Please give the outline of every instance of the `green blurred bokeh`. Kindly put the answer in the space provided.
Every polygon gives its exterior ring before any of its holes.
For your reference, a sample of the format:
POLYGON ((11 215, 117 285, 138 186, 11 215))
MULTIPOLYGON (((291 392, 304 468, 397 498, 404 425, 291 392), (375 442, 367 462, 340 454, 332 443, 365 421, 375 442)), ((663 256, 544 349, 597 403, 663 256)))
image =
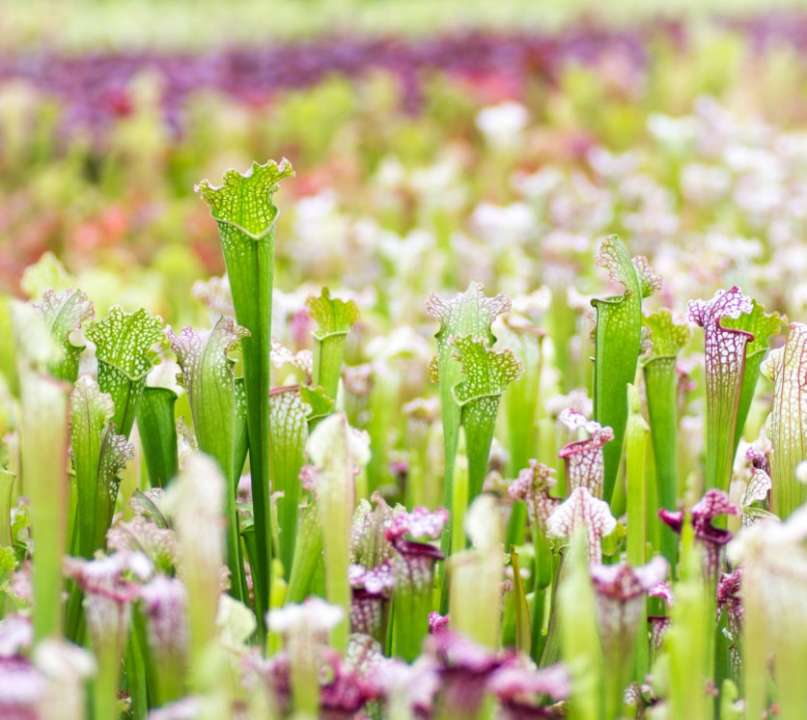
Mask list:
POLYGON ((807 7, 803 0, 609 0, 600 3, 587 0, 165 0, 5 0, 0 5, 0 50, 39 45, 73 50, 150 47, 195 48, 261 42, 269 38, 296 38, 325 33, 418 34, 474 28, 527 30, 556 29, 582 17, 617 26, 655 16, 694 19, 718 15, 733 16, 807 7))

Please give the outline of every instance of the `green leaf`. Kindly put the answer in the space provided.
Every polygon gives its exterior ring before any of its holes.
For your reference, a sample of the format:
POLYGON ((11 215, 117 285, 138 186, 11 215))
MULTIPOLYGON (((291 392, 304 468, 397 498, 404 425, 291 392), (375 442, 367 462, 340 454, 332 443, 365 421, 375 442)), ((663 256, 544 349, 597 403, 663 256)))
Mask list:
MULTIPOLYGON (((538 442, 537 422, 541 379, 543 367, 543 332, 531 324, 524 324, 524 320, 518 317, 519 323, 515 322, 508 316, 503 324, 504 332, 499 339, 500 346, 511 348, 525 370, 505 391, 503 399, 507 433, 507 447, 509 458, 508 471, 509 477, 515 477, 520 470, 528 465, 531 456, 535 455, 538 442)), ((522 502, 516 502, 513 507, 507 533, 506 549, 513 545, 522 544, 526 517, 526 508, 522 502)))
POLYGON ((703 579, 701 551, 694 543, 692 525, 687 521, 682 532, 680 572, 681 579, 674 587, 675 602, 671 610, 671 623, 665 634, 665 646, 669 655, 670 675, 669 704, 672 717, 684 717, 702 720, 713 717, 712 698, 707 695, 707 686, 711 678, 711 667, 709 649, 709 639, 714 636, 715 627, 714 612, 710 612, 707 589, 703 579))
MULTIPOLYGON (((645 318, 645 326, 649 329, 651 348, 649 356, 644 359, 642 367, 644 377, 652 446, 654 452, 658 502, 660 507, 672 510, 676 508, 678 496, 678 457, 677 436, 678 428, 677 387, 678 381, 676 369, 677 355, 688 341, 689 331, 687 326, 675 324, 669 310, 662 310, 645 318)), ((667 525, 659 522, 655 511, 653 517, 660 530, 661 551, 670 563, 671 567, 675 567, 677 548, 677 536, 667 525)))
POLYGON ((532 635, 531 622, 524 580, 521 575, 519 556, 515 549, 511 547, 510 554, 510 560, 513 576, 513 600, 515 619, 515 649, 526 656, 530 656, 532 635))
MULTIPOLYGON (((12 396, 19 397, 19 383, 15 343, 9 342, 0 343, 0 374, 12 396)), ((0 299, 0 336, 10 338, 13 334, 11 297, 3 295, 0 299)))
POLYGON ((546 534, 547 521, 559 503, 559 499, 549 494, 555 486, 554 469, 531 458, 527 467, 521 470, 516 479, 509 485, 508 492, 511 498, 520 500, 525 503, 531 527, 534 560, 533 577, 533 599, 532 644, 533 657, 538 662, 543 645, 544 605, 546 592, 552 582, 554 559, 553 552, 546 534))
POLYGON ((178 396, 171 389, 159 387, 145 387, 138 407, 137 420, 138 428, 148 471, 150 484, 154 487, 165 487, 176 476, 178 468, 177 441, 175 418, 175 404, 178 396))
POLYGON ((13 300, 10 305, 11 323, 16 347, 15 360, 19 375, 25 369, 40 373, 47 374, 48 368, 55 363, 59 362, 63 357, 62 349, 53 337, 44 316, 33 304, 13 300))
POLYGON ((287 595, 287 602, 300 603, 310 594, 314 576, 317 568, 322 559, 323 547, 323 536, 319 518, 319 507, 310 499, 300 510, 292 567, 289 580, 287 595))
POLYGON ((253 567, 256 601, 256 614, 262 633, 270 595, 272 542, 270 499, 269 495, 270 377, 271 321, 274 245, 274 228, 278 210, 273 201, 279 182, 293 174, 290 164, 284 160, 279 163, 269 161, 262 165, 255 162, 244 175, 233 170, 225 173, 222 185, 214 188, 208 181, 203 181, 195 188, 207 203, 218 226, 237 322, 250 333, 242 339, 246 397, 251 479, 255 533, 256 562, 253 567))
POLYGON ((318 329, 313 333, 315 342, 313 368, 313 383, 324 387, 330 397, 336 398, 346 336, 359 317, 358 307, 353 300, 346 301, 336 298, 331 298, 329 289, 324 287, 319 297, 308 297, 307 305, 318 329))
POLYGON ((626 431, 626 450, 627 520, 627 544, 626 549, 627 559, 630 564, 637 566, 644 564, 646 560, 646 547, 648 536, 646 524, 647 514, 647 488, 646 455, 650 429, 641 414, 641 403, 637 389, 632 384, 628 389, 631 406, 626 431))
POLYGON ((211 331, 197 331, 187 326, 177 335, 169 329, 166 334, 182 371, 180 381, 187 392, 193 420, 194 433, 200 450, 217 460, 222 472, 232 484, 238 481, 244 459, 238 438, 243 434, 244 419, 239 410, 234 369, 235 361, 229 357, 236 345, 248 333, 229 318, 221 317, 211 331))
POLYGON ((11 508, 12 508, 16 478, 15 474, 5 469, 0 468, 0 547, 5 546, 10 546, 13 540, 11 526, 11 508))
POLYGON ((571 360, 570 343, 576 334, 578 314, 570 305, 568 299, 568 288, 566 284, 552 289, 552 298, 547 319, 547 329, 553 343, 555 366, 561 375, 560 383, 561 389, 564 393, 568 392, 579 383, 576 363, 571 360))
POLYGON ((12 547, 8 546, 0 546, 0 593, 11 578, 16 568, 16 558, 12 547))
POLYGON ((301 399, 309 407, 307 418, 310 431, 323 419, 331 414, 335 406, 335 402, 333 398, 329 396, 324 388, 320 386, 314 387, 303 385, 300 388, 301 399))
POLYGON ((194 433, 200 450, 215 460, 227 482, 225 509, 227 521, 227 559, 232 578, 231 590, 235 598, 242 599, 246 598, 246 587, 240 553, 238 521, 235 502, 238 483, 246 452, 245 418, 241 384, 236 380, 233 369, 234 363, 228 354, 247 333, 229 318, 221 317, 211 332, 199 332, 189 327, 185 328, 177 335, 169 329, 166 334, 182 370, 182 383, 187 391, 193 419, 194 433))
POLYGON ((738 702, 740 698, 738 689, 736 685, 732 680, 727 678, 722 683, 720 695, 720 720, 741 720, 745 715, 744 711, 744 706, 738 702))
MULTIPOLYGON (((458 448, 461 419, 461 410, 454 396, 454 387, 463 379, 462 367, 453 344, 454 338, 468 336, 484 338, 488 346, 496 340, 490 328, 495 317, 510 309, 510 302, 503 296, 485 297, 480 283, 471 283, 466 291, 446 301, 434 295, 430 297, 426 309, 430 316, 441 324, 436 334, 438 354, 432 364, 432 379, 439 384, 443 430, 444 456, 444 506, 452 507, 454 467, 458 448)), ((450 529, 443 538, 451 538, 450 529)))
POLYGON ((737 414, 734 446, 735 453, 743 432, 745 424, 755 391, 761 366, 768 349, 770 338, 781 332, 783 325, 781 317, 776 313, 766 313, 764 309, 756 300, 752 300, 752 312, 743 314, 738 319, 728 317, 724 319, 723 326, 728 329, 738 329, 750 333, 754 338, 746 345, 745 366, 737 414))
POLYGON ((238 249, 243 238, 255 241, 267 240, 273 231, 278 211, 272 200, 280 181, 293 175, 291 164, 285 159, 278 163, 272 160, 262 164, 255 162, 244 174, 231 169, 225 173, 221 186, 213 186, 206 180, 201 181, 195 188, 208 205, 215 220, 219 223, 226 254, 229 250, 238 249))
POLYGON ((604 480, 604 498, 610 501, 621 459, 624 434, 628 413, 627 385, 634 381, 641 342, 641 328, 642 322, 641 299, 660 287, 660 281, 650 270, 643 257, 631 259, 623 242, 614 235, 602 240, 597 259, 599 264, 607 269, 612 281, 624 286, 623 295, 591 300, 596 312, 594 390, 594 417, 602 425, 611 427, 614 432, 614 441, 604 448, 605 475, 604 480))
POLYGON ((511 351, 497 352, 489 349, 484 339, 466 336, 453 339, 453 343, 462 371, 462 379, 454 386, 453 395, 454 401, 461 412, 460 421, 465 433, 469 467, 469 503, 481 492, 487 468, 490 449, 495 429, 496 419, 500 398, 507 385, 516 379, 521 371, 521 366, 511 351))
POLYGON ((76 281, 66 270, 61 262, 51 251, 44 253, 36 263, 26 268, 23 274, 20 284, 21 288, 29 298, 40 298, 48 291, 58 292, 67 290, 76 286, 76 281))
POLYGON ((689 340, 689 329, 687 325, 675 323, 669 310, 663 309, 644 318, 644 325, 648 328, 651 345, 651 351, 649 359, 668 356, 676 356, 689 340))
POLYGON ((62 562, 65 551, 69 499, 67 465, 67 441, 68 433, 67 410, 67 385, 26 369, 20 376, 22 413, 20 423, 22 475, 22 486, 30 502, 31 533, 36 546, 32 565, 34 635, 37 640, 60 635, 62 626, 62 562))
POLYGON ((747 346, 754 340, 753 335, 744 330, 729 327, 725 323, 753 310, 752 301, 736 286, 726 290, 719 290, 709 301, 699 300, 689 302, 689 320, 702 327, 704 331, 706 390, 706 488, 717 488, 727 492, 732 470, 741 394, 743 389, 746 352, 747 346))
POLYGON ((763 367, 763 372, 770 376, 774 384, 772 409, 768 423, 768 433, 773 446, 771 461, 772 493, 772 510, 782 518, 786 518, 807 500, 807 487, 796 478, 796 467, 807 458, 807 424, 804 420, 807 403, 807 384, 804 379, 807 371, 807 324, 791 323, 784 347, 771 352, 763 367))
POLYGON ((199 673, 206 667, 205 660, 209 661, 211 648, 217 641, 216 618, 219 605, 222 573, 226 552, 225 521, 224 517, 226 482, 216 461, 200 452, 191 452, 184 461, 179 475, 166 493, 165 506, 172 516, 177 537, 178 570, 187 590, 187 611, 189 638, 188 648, 191 672, 199 673))
POLYGON ((312 433, 307 442, 307 451, 315 468, 316 495, 322 529, 325 555, 326 587, 327 601, 343 609, 344 618, 333 631, 332 640, 337 649, 344 651, 347 645, 351 594, 348 580, 349 552, 353 511, 355 502, 355 475, 369 460, 368 439, 365 434, 350 427, 344 414, 334 414, 322 421, 312 433))
MULTIPOLYGON (((430 612, 434 606, 434 567, 441 554, 428 540, 438 540, 443 532, 449 513, 441 507, 433 512, 423 507, 417 507, 408 513, 401 508, 394 511, 386 526, 385 537, 392 545, 396 552, 393 562, 394 582, 390 641, 391 652, 410 663, 421 653, 424 640, 428 633, 430 612)), ((457 517, 455 527, 464 530, 462 521, 457 517)), ((455 599, 452 588, 452 606, 455 599)), ((464 541, 459 546, 464 547, 464 541)))
POLYGON ((82 376, 76 383, 71 396, 71 440, 73 467, 75 472, 77 493, 76 516, 78 527, 78 553, 89 560, 97 550, 105 547, 106 533, 112 520, 119 484, 118 474, 132 457, 135 450, 124 436, 116 434, 113 422, 114 408, 112 397, 101 391, 97 383, 89 376, 82 376))
POLYGON ((50 364, 48 371, 56 378, 74 383, 78 375, 79 358, 84 348, 84 344, 74 344, 72 334, 80 329, 82 323, 93 318, 94 312, 92 304, 84 293, 79 290, 67 290, 57 293, 49 290, 44 293, 41 301, 34 306, 40 310, 55 341, 64 351, 61 359, 50 364))
POLYGON ((381 487, 395 482, 390 471, 389 449, 391 429, 395 427, 396 415, 399 411, 400 375, 390 363, 377 360, 372 366, 372 378, 368 404, 369 421, 366 428, 370 437, 371 459, 367 467, 367 493, 371 495, 381 487))
POLYGON ((127 314, 120 307, 114 306, 105 319, 91 323, 86 332, 88 339, 95 343, 98 362, 98 383, 101 390, 112 397, 115 410, 114 418, 116 429, 122 434, 128 437, 136 416, 138 404, 144 388, 146 375, 155 362, 155 355, 152 349, 162 338, 162 321, 143 309, 127 314))
POLYGON ((68 460, 68 413, 67 398, 69 386, 41 372, 42 367, 53 358, 53 343, 40 315, 28 304, 16 302, 12 306, 12 322, 17 353, 20 388, 20 408, 19 419, 21 487, 30 502, 29 508, 32 538, 37 547, 32 562, 33 608, 32 616, 34 636, 37 641, 62 634, 62 564, 67 537, 69 499, 68 460))
POLYGON ((483 646, 495 650, 500 640, 500 630, 502 607, 501 579, 504 573, 502 546, 504 540, 500 517, 494 496, 485 493, 477 497, 469 507, 464 520, 465 529, 472 547, 450 556, 449 575, 451 583, 450 614, 453 629, 483 646))
POLYGON ((302 400, 299 386, 288 386, 273 389, 270 400, 271 424, 270 464, 273 492, 281 494, 277 502, 280 542, 280 554, 286 578, 290 578, 297 533, 298 508, 301 494, 300 472, 305 462, 305 445, 308 435, 308 414, 311 408, 302 400))
POLYGON ((315 338, 320 340, 332 335, 345 335, 358 319, 359 315, 358 307, 353 300, 343 300, 336 298, 331 298, 329 288, 323 287, 319 296, 309 297, 306 302, 311 314, 312 319, 317 323, 317 329, 314 333, 315 338))
POLYGON ((597 609, 589 569, 589 561, 586 545, 585 532, 580 527, 573 535, 557 595, 562 659, 571 673, 572 691, 569 701, 570 717, 586 720, 599 720, 602 703, 604 663, 597 624, 597 609))

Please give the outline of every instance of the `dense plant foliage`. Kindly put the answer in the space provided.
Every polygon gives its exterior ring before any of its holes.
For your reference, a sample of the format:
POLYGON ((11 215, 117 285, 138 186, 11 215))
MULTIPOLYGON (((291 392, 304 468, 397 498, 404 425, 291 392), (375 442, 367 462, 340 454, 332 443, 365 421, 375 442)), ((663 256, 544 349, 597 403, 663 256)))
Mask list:
POLYGON ((0 224, 13 241, 0 249, 9 290, 0 304, 0 568, 0 718, 526 718, 803 718, 807 707, 805 617, 807 598, 807 325, 806 264, 807 137, 801 89, 807 68, 788 48, 749 54, 741 36, 719 34, 683 49, 660 42, 641 63, 605 42, 587 65, 554 56, 552 78, 492 72, 424 77, 418 113, 404 111, 389 75, 331 80, 254 105, 191 92, 181 100, 182 134, 173 134, 152 75, 126 85, 126 104, 96 136, 58 118, 64 107, 32 86, 4 85, 0 108, 4 199, 0 224))

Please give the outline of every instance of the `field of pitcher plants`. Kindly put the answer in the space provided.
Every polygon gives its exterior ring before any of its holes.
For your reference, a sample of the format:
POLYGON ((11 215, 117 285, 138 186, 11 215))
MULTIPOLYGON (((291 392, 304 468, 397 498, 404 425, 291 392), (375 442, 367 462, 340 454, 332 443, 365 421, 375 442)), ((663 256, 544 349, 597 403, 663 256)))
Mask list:
POLYGON ((186 53, 6 54, 0 62, 0 719, 13 720, 499 719, 804 720, 807 713, 807 312, 807 16, 796 14, 702 24, 646 23, 618 32, 583 23, 556 34, 476 33, 405 39, 294 41, 268 48, 186 53))

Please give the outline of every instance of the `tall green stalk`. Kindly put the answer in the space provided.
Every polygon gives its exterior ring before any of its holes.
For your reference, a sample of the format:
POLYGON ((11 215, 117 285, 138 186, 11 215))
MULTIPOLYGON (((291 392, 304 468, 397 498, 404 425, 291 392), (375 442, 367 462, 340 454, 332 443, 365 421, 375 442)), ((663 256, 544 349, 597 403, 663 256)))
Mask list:
POLYGON ((171 389, 163 387, 145 387, 138 409, 137 418, 138 430, 149 477, 149 482, 152 487, 165 487, 178 473, 178 455, 175 416, 176 393, 171 389))
MULTIPOLYGON (((0 343, 0 377, 4 382, 12 396, 19 397, 19 382, 15 343, 0 343)), ((7 337, 11 336, 14 331, 12 316, 12 301, 10 297, 0 293, 0 336, 7 337)))
POLYGON ((532 614, 531 646, 532 656, 536 662, 540 662, 545 640, 543 631, 546 602, 555 571, 555 559, 552 547, 546 533, 547 519, 560 501, 550 495, 550 491, 555 487, 554 469, 530 459, 529 465, 520 472, 508 489, 510 497, 521 501, 525 504, 530 524, 534 554, 534 566, 532 576, 533 603, 532 614))
POLYGON ((240 537, 236 505, 237 488, 247 449, 244 391, 241 381, 235 378, 233 370, 234 362, 228 354, 244 335, 244 330, 236 326, 231 319, 221 317, 211 332, 203 333, 186 327, 177 336, 169 330, 168 337, 182 370, 182 382, 187 391, 193 420, 194 431, 200 450, 214 458, 227 482, 225 513, 227 520, 227 562, 231 575, 231 594, 243 602, 248 597, 240 548, 240 537))
POLYGON ((525 584, 521 574, 519 556, 515 549, 510 550, 510 562, 513 573, 513 597, 515 633, 515 648, 526 656, 531 656, 532 634, 532 628, 525 584))
POLYGON ((644 564, 646 557, 647 530, 646 523, 647 516, 646 511, 647 492, 646 485, 646 456, 649 444, 650 429, 641 414, 640 398, 637 389, 629 385, 630 411, 626 431, 626 450, 627 518, 627 559, 630 564, 636 566, 644 564))
POLYGON ((76 515, 78 531, 78 542, 73 551, 90 560, 96 551, 106 546, 106 535, 113 517, 119 483, 118 474, 134 454, 134 448, 123 436, 116 433, 113 420, 114 406, 110 395, 102 392, 95 381, 88 376, 82 376, 76 384, 71 397, 71 446, 77 496, 76 515))
POLYGON ((309 595, 312 582, 318 565, 321 561, 323 548, 322 528, 319 519, 319 508, 310 500, 300 510, 293 558, 286 595, 287 602, 294 603, 300 603, 309 595))
POLYGON ((370 495, 384 485, 392 481, 389 468, 389 443, 390 429, 394 426, 400 393, 400 376, 386 361, 377 361, 373 366, 372 384, 368 401, 368 407, 370 420, 367 426, 367 431, 370 437, 371 457, 367 467, 368 493, 370 495))
POLYGON ((740 401, 745 370, 746 347, 755 337, 743 329, 726 327, 725 321, 752 312, 752 302, 736 286, 724 291, 718 291, 712 299, 707 301, 691 301, 689 305, 690 321, 704 328, 706 391, 706 460, 705 487, 728 491, 733 462, 740 401))
MULTIPOLYGON (((652 350, 642 363, 646 394, 657 488, 657 506, 674 511, 678 498, 678 451, 677 442, 678 424, 677 391, 678 378, 676 368, 677 354, 687 342, 689 334, 686 326, 675 324, 669 311, 663 310, 646 318, 645 323, 649 330, 652 350)), ((677 537, 671 529, 665 525, 660 528, 661 550, 674 569, 677 555, 677 537)), ((653 523, 659 524, 656 516, 658 508, 653 508, 653 523)))
MULTIPOLYGON (((455 339, 465 337, 478 338, 487 345, 492 345, 495 340, 491 330, 491 324, 496 317, 509 309, 510 303, 502 294, 491 298, 484 296, 482 285, 472 282, 466 291, 445 302, 436 296, 429 298, 427 310, 432 317, 440 322, 440 327, 436 335, 438 353, 432 365, 432 379, 439 384, 443 430, 444 462, 443 505, 451 508, 453 497, 453 484, 456 458, 459 444, 461 420, 461 409, 454 395, 455 386, 463 379, 463 369, 456 354, 455 339)), ((443 535, 444 551, 448 551, 451 535, 450 531, 443 535)))
POLYGON ((185 585, 187 601, 187 625, 189 634, 188 657, 195 690, 206 683, 202 672, 209 649, 217 635, 216 620, 219 604, 222 568, 226 550, 223 516, 225 504, 226 482, 216 461, 202 453, 194 452, 185 461, 179 476, 169 489, 166 505, 173 519, 177 535, 178 575, 185 585))
MULTIPOLYGON (((626 458, 627 512, 627 559, 630 564, 637 567, 643 565, 647 558, 647 503, 648 495, 647 488, 648 474, 646 470, 646 459, 650 444, 650 429, 641 414, 640 398, 637 389, 632 384, 629 388, 630 411, 626 431, 625 452, 626 458)), ((647 640, 647 618, 646 601, 644 596, 641 600, 642 610, 639 618, 636 636, 634 660, 636 678, 643 679, 649 669, 649 648, 647 640)))
POLYGON ((521 371, 521 366, 511 351, 496 352, 488 348, 483 340, 466 336, 453 340, 462 367, 463 379, 454 386, 453 397, 461 411, 460 420, 465 435, 466 449, 468 459, 469 497, 470 503, 481 493, 488 466, 489 455, 494 434, 500 398, 506 387, 518 377, 521 371))
POLYGON ((624 244, 614 235, 602 241, 598 256, 598 263, 607 269, 612 281, 625 287, 622 295, 592 300, 597 316, 595 337, 594 402, 594 417, 601 425, 612 427, 615 439, 604 448, 604 481, 603 498, 610 502, 614 489, 622 455, 624 434, 628 415, 627 387, 634 379, 640 350, 642 318, 641 309, 642 299, 660 287, 660 281, 650 270, 643 257, 631 258, 624 244))
POLYGON ((562 391, 567 392, 577 385, 578 379, 574 373, 574 364, 571 360, 570 343, 576 332, 577 315, 569 305, 567 298, 568 287, 564 286, 552 288, 552 297, 548 317, 548 330, 553 343, 554 357, 554 363, 561 376, 560 381, 562 391))
POLYGON ((62 634, 62 572, 61 567, 66 545, 68 502, 67 449, 68 437, 68 386, 31 370, 20 370, 21 406, 22 410, 20 427, 23 482, 26 494, 30 501, 30 515, 32 535, 36 544, 32 566, 34 635, 37 640, 62 634))
POLYGON ((68 401, 69 385, 54 379, 44 371, 61 357, 61 350, 54 341, 45 322, 29 304, 13 303, 11 310, 12 322, 17 349, 17 369, 20 391, 20 417, 19 422, 22 489, 30 501, 30 519, 32 536, 36 545, 32 563, 33 605, 32 620, 35 641, 61 635, 63 614, 62 591, 62 564, 67 538, 69 499, 68 462, 68 401))
MULTIPOLYGON (((394 512, 385 530, 385 537, 392 545, 396 552, 394 563, 395 586, 393 596, 391 632, 393 653, 409 662, 413 661, 420 653, 429 628, 429 615, 434 603, 434 570, 436 562, 442 558, 441 552, 429 541, 438 540, 445 526, 448 516, 446 509, 431 511, 419 506, 411 512, 394 512)), ((460 522, 455 522, 454 528, 459 526, 460 522)))
POLYGON ((773 404, 769 421, 769 434, 774 448, 771 460, 772 490, 772 509, 782 518, 788 518, 807 498, 807 487, 797 479, 795 470, 799 463, 807 459, 807 425, 804 421, 803 409, 807 403, 807 385, 802 381, 807 363, 807 324, 791 323, 785 347, 772 352, 764 369, 774 382, 773 404))
POLYGON ((707 684, 711 677, 712 661, 710 649, 715 627, 714 615, 709 611, 713 605, 707 597, 708 586, 703 577, 701 552, 694 542, 694 534, 691 524, 687 523, 683 527, 681 544, 680 580, 674 587, 675 602, 671 612, 671 624, 665 635, 666 646, 669 654, 669 704, 672 718, 685 717, 695 720, 707 720, 712 717, 712 700, 707 694, 707 684))
POLYGON ((450 613, 452 628, 485 647, 496 649, 499 645, 502 608, 500 584, 504 572, 502 551, 504 538, 496 502, 491 495, 485 494, 477 497, 469 508, 465 518, 465 528, 473 548, 452 555, 450 562, 450 575, 452 587, 450 597, 450 613))
POLYGON ((307 444, 307 450, 316 468, 316 494, 322 529, 325 556, 326 596, 330 603, 342 609, 342 618, 332 631, 332 642, 335 648, 341 651, 346 651, 349 632, 348 619, 350 615, 351 592, 348 577, 352 520, 355 501, 355 475, 370 460, 367 436, 351 428, 343 414, 334 414, 320 423, 312 433, 307 444))
POLYGON ((279 163, 269 161, 262 165, 255 162, 244 175, 232 170, 225 173, 222 185, 216 188, 203 180, 196 188, 208 204, 218 227, 237 320, 249 333, 242 341, 247 404, 247 422, 256 547, 256 561, 253 573, 259 627, 263 628, 270 595, 272 546, 269 463, 271 313, 273 276, 274 232, 278 211, 272 199, 280 181, 293 173, 291 165, 285 159, 279 163))
POLYGON ((330 398, 336 399, 346 339, 350 329, 358 319, 359 314, 357 305, 351 300, 346 301, 336 298, 331 298, 329 289, 325 286, 318 297, 311 297, 306 301, 312 318, 317 323, 317 328, 314 332, 313 377, 313 384, 322 386, 330 398))
POLYGON ((6 547, 11 546, 12 541, 11 518, 11 511, 13 500, 16 481, 16 475, 6 469, 0 468, 0 547, 6 547))
POLYGON ((576 720, 598 720, 603 717, 604 677, 608 670, 604 666, 603 654, 598 632, 596 604, 589 569, 585 532, 580 528, 573 534, 557 596, 562 658, 570 670, 572 682, 572 692, 569 702, 570 717, 576 720))
MULTIPOLYGON (((507 431, 507 447, 509 455, 508 475, 513 477, 528 464, 531 457, 535 455, 538 443, 538 403, 543 362, 542 333, 532 325, 523 326, 513 322, 504 322, 507 331, 502 340, 520 362, 524 371, 504 392, 503 399, 507 431)), ((507 530, 506 548, 523 543, 527 514, 524 502, 516 501, 513 507, 507 530)))
POLYGON ((301 491, 300 472, 305 462, 305 446, 308 435, 307 414, 307 407, 301 399, 299 386, 287 386, 273 389, 270 402, 271 410, 271 439, 270 458, 274 491, 279 493, 277 502, 280 554, 286 580, 291 575, 297 537, 297 529, 301 491))
POLYGON ((782 321, 779 315, 775 313, 766 313, 764 309, 756 300, 752 300, 752 308, 750 313, 745 313, 736 319, 728 317, 723 320, 723 327, 733 329, 739 329, 751 334, 754 338, 746 345, 745 360, 745 365, 739 399, 734 441, 734 449, 735 453, 743 432, 758 381, 761 366, 767 354, 770 338, 780 332, 782 328, 782 321))

